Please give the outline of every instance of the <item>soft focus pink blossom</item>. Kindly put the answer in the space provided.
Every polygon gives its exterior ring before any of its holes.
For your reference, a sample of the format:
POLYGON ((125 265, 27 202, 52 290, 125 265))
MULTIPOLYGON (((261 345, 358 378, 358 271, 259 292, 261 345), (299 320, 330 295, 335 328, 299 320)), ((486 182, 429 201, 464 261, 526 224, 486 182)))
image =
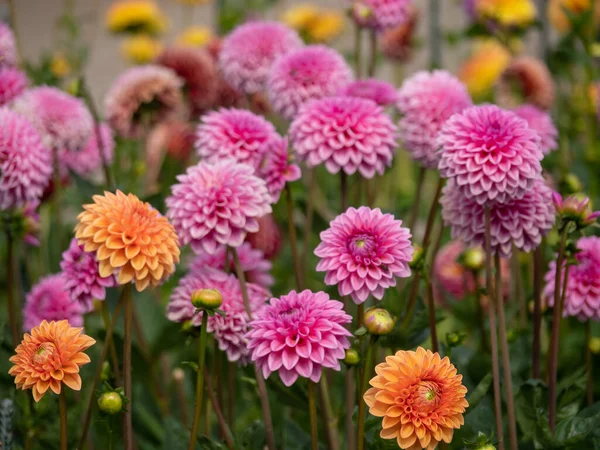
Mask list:
POLYGON ((28 84, 28 80, 25 73, 15 68, 7 67, 5 68, 0 68, 0 106, 4 106, 7 105, 20 95, 26 90, 28 84))
POLYGON ((248 234, 246 240, 252 247, 261 251, 267 259, 272 259, 277 256, 281 247, 281 231, 272 214, 267 214, 257 219, 259 226, 259 230, 248 234))
POLYGON ((98 145, 96 130, 93 131, 86 144, 80 152, 72 152, 64 150, 59 153, 61 165, 82 177, 88 177, 98 171, 102 168, 102 160, 100 150, 101 147, 104 152, 106 163, 111 164, 113 160, 115 143, 112 131, 107 124, 103 123, 99 127, 102 146, 98 145))
POLYGON ((499 81, 496 96, 498 104, 504 107, 513 107, 524 102, 534 105, 539 108, 546 110, 550 109, 554 103, 556 98, 556 85, 553 76, 545 62, 534 57, 528 56, 519 56, 512 59, 502 74, 499 81))
POLYGON ((395 104, 398 99, 398 95, 394 86, 388 82, 372 78, 369 79, 357 80, 348 84, 339 91, 338 95, 365 98, 373 101, 381 106, 389 106, 395 104))
POLYGON ((352 12, 354 20, 361 26, 377 30, 381 30, 398 26, 403 24, 409 21, 413 0, 352 0, 352 12))
POLYGON ((558 139, 558 131, 555 126, 549 113, 532 105, 523 105, 513 110, 514 113, 526 120, 530 128, 537 132, 541 140, 541 149, 544 155, 545 155, 558 148, 557 137, 558 139))
POLYGON ((29 202, 25 207, 21 208, 23 223, 23 241, 27 244, 34 247, 39 247, 40 243, 38 235, 40 230, 40 217, 37 211, 40 202, 35 201, 33 202, 29 202))
POLYGON ((569 221, 575 223, 578 229, 584 228, 596 222, 597 218, 600 217, 600 211, 592 211, 590 205, 590 197, 574 195, 569 196, 564 199, 562 197, 558 192, 552 192, 552 200, 556 210, 557 214, 561 219, 564 227, 569 221))
POLYGON ((290 161, 290 156, 288 152, 288 142, 286 138, 277 137, 266 144, 263 159, 258 171, 259 176, 265 180, 268 189, 274 204, 279 201, 280 195, 287 182, 292 182, 301 178, 301 169, 290 161))
POLYGON ((7 25, 1 22, 0 23, 0 67, 13 67, 17 66, 18 62, 18 57, 15 39, 14 35, 11 28, 7 25))

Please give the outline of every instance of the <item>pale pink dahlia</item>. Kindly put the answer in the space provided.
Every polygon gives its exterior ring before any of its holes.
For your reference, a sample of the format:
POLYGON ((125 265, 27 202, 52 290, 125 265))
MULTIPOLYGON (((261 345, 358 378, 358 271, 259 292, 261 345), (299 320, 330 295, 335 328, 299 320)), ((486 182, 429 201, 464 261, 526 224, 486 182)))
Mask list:
POLYGON ((357 80, 348 84, 339 91, 338 95, 365 98, 371 100, 381 106, 387 106, 395 104, 398 99, 398 95, 393 85, 387 82, 372 78, 371 79, 357 80))
POLYGON ((171 187, 172 195, 165 200, 168 208, 167 216, 175 228, 182 245, 191 244, 192 250, 196 253, 203 251, 212 254, 216 252, 219 244, 238 247, 242 244, 248 232, 258 231, 257 218, 271 212, 271 199, 264 181, 256 176, 252 167, 228 159, 212 164, 202 162, 189 168, 186 173, 177 177, 179 183, 171 187))
POLYGON ((103 149, 106 162, 109 164, 113 162, 115 142, 111 128, 106 123, 101 123, 99 127, 100 137, 102 145, 98 145, 96 130, 93 131, 83 149, 79 152, 61 151, 59 155, 62 166, 83 177, 88 177, 97 171, 102 167, 102 159, 100 149, 103 149))
POLYGON ((292 182, 301 178, 301 169, 290 161, 290 156, 288 152, 288 140, 285 138, 277 137, 266 144, 264 154, 263 160, 258 170, 259 176, 265 180, 268 190, 272 198, 274 203, 278 202, 281 193, 287 182, 292 182))
POLYGON ((0 68, 0 106, 4 106, 7 105, 20 95, 26 90, 28 83, 27 77, 25 73, 15 68, 6 67, 8 68, 0 68))
POLYGON ((314 45, 292 51, 278 59, 270 72, 267 85, 267 90, 270 103, 275 111, 290 120, 295 117, 301 106, 311 100, 334 95, 342 88, 353 79, 352 71, 342 56, 333 49, 319 45, 314 45))
POLYGON ((544 157, 540 147, 540 139, 537 133, 529 127, 526 121, 515 114, 492 105, 470 107, 454 115, 444 124, 438 137, 440 161, 439 165, 440 175, 454 180, 455 188, 461 191, 465 197, 471 198, 481 205, 490 202, 506 203, 512 199, 522 197, 531 190, 541 174, 540 160, 544 157))
POLYGON ((557 137, 558 139, 558 132, 549 113, 532 105, 523 105, 513 110, 515 114, 527 121, 530 128, 537 132, 541 140, 541 149, 544 155, 545 155, 558 148, 557 137))
POLYGON ((80 304, 72 301, 66 289, 65 280, 62 274, 54 274, 41 279, 31 290, 26 296, 25 304, 23 310, 23 327, 24 331, 28 331, 37 326, 44 320, 51 321, 67 320, 71 326, 78 327, 83 326, 83 317, 84 311, 80 304))
POLYGON ((413 0, 352 0, 352 12, 355 22, 361 26, 377 30, 381 30, 398 26, 403 24, 409 21, 413 0))
POLYGON ((386 167, 391 165, 396 145, 396 128, 389 116, 374 101, 353 97, 330 97, 316 100, 302 108, 290 127, 290 139, 298 157, 311 168, 323 163, 328 171, 333 174, 342 170, 349 176, 358 170, 363 177, 371 178, 377 173, 382 175, 386 167))
POLYGON ((253 21, 236 27, 222 42, 219 57, 219 65, 225 80, 235 89, 247 94, 251 94, 265 90, 269 73, 273 64, 278 57, 303 46, 303 42, 296 32, 280 23, 268 21, 253 21))
POLYGON ((94 300, 104 300, 106 296, 106 288, 116 286, 115 277, 112 275, 106 278, 101 277, 99 273, 99 264, 94 254, 83 251, 83 245, 78 244, 77 239, 73 239, 70 244, 68 249, 62 254, 62 260, 60 264, 64 282, 64 288, 68 293, 71 301, 76 302, 80 305, 84 313, 92 311, 94 300))
POLYGON ((402 116, 398 124, 400 139, 413 158, 427 168, 436 169, 440 158, 436 153, 438 146, 436 139, 443 124, 454 114, 472 105, 472 101, 464 84, 448 72, 441 70, 436 70, 432 72, 421 71, 404 81, 398 93, 397 107, 402 116))
POLYGON ((325 281, 326 285, 337 285, 341 296, 351 295, 356 304, 364 303, 370 294, 381 301, 385 289, 396 285, 396 277, 407 278, 410 274, 409 264, 412 260, 413 250, 410 239, 410 230, 402 227, 402 220, 397 220, 390 214, 383 214, 379 208, 373 209, 363 206, 357 209, 351 207, 332 221, 329 228, 320 234, 321 242, 315 250, 315 255, 321 258, 315 270, 325 272, 325 281))
MULTIPOLYGON (((202 318, 202 312, 196 313, 196 309, 191 302, 191 297, 193 292, 200 289, 217 289, 223 297, 223 302, 220 307, 226 314, 225 318, 217 313, 207 318, 207 331, 215 337, 221 350, 226 352, 229 361, 238 361, 243 364, 249 361, 250 352, 246 335, 249 330, 249 318, 245 309, 239 281, 231 274, 226 274, 219 270, 206 268, 201 271, 193 272, 181 279, 178 287, 174 289, 167 307, 167 316, 169 320, 176 322, 183 322, 190 321, 195 326, 201 326, 202 318)), ((255 315, 264 307, 271 294, 265 289, 252 283, 247 283, 251 312, 255 315)))
POLYGON ((246 240, 252 247, 261 251, 267 259, 272 259, 276 257, 280 250, 282 241, 280 229, 272 214, 267 214, 257 219, 259 226, 259 230, 248 234, 246 240))
POLYGON ((352 334, 343 326, 353 319, 343 311, 343 303, 329 298, 327 293, 305 290, 299 293, 293 291, 279 298, 272 298, 269 304, 260 311, 250 325, 251 330, 247 333, 248 347, 251 351, 252 360, 262 372, 265 378, 277 371, 284 384, 290 386, 301 376, 316 382, 320 380, 323 367, 340 371, 340 362, 345 356, 345 350, 351 346, 348 338, 352 334))
POLYGON ((14 35, 11 28, 7 25, 0 21, 0 67, 13 67, 17 66, 18 62, 18 57, 14 35))
MULTIPOLYGON (((552 227, 555 220, 555 211, 552 201, 552 190, 544 183, 543 179, 538 178, 531 187, 521 198, 513 198, 503 204, 496 202, 490 204, 491 233, 491 246, 493 253, 498 252, 504 257, 510 256, 513 245, 523 251, 528 252, 539 245, 543 237, 552 227)), ((441 200, 443 221, 451 227, 452 237, 461 240, 468 246, 485 246, 485 206, 479 203, 475 197, 467 194, 457 186, 453 180, 449 180, 444 190, 441 200)))
MULTIPOLYGON (((581 237, 577 243, 577 247, 580 251, 574 255, 578 263, 569 267, 569 271, 563 312, 563 316, 575 316, 582 322, 590 319, 600 321, 600 240, 597 236, 581 237)), ((548 304, 554 307, 554 296, 556 269, 556 261, 551 261, 549 270, 545 276, 546 285, 543 294, 548 304)), ((564 268, 560 279, 564 281, 564 268)))
POLYGON ((50 150, 42 144, 40 135, 31 123, 24 116, 4 108, 0 108, 0 211, 16 207, 23 207, 29 202, 37 202, 41 197, 50 179, 52 172, 52 156, 50 150))
POLYGON ((201 123, 197 129, 195 148, 202 159, 210 163, 214 163, 226 159, 233 159, 237 162, 248 164, 257 169, 261 163, 267 143, 278 136, 273 125, 262 117, 246 110, 231 108, 212 112, 204 116, 201 123))

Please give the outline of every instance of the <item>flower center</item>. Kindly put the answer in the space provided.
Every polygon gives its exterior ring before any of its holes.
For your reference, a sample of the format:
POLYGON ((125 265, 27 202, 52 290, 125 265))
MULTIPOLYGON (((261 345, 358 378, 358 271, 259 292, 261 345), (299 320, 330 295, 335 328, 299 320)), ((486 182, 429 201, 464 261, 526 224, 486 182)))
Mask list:
POLYGON ((32 362, 36 365, 43 365, 47 363, 50 358, 55 354, 56 348, 53 343, 48 342, 40 344, 32 358, 32 362))
POLYGON ((375 240, 372 236, 365 234, 361 234, 355 236, 350 239, 348 246, 350 253, 357 257, 361 259, 368 258, 372 257, 376 249, 376 244, 375 240))
POLYGON ((439 406, 441 399, 441 391, 439 385, 432 381, 422 381, 418 384, 415 397, 414 405, 418 411, 427 412, 434 410, 439 406))

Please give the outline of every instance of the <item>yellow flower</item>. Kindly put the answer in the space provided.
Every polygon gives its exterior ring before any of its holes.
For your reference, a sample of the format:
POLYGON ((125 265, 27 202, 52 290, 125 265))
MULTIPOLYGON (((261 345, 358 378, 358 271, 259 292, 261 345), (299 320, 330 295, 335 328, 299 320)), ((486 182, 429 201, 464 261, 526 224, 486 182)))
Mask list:
POLYGON ((488 40, 476 44, 475 50, 469 59, 465 62, 459 70, 459 78, 466 84, 468 89, 472 96, 479 97, 484 95, 489 92, 496 83, 502 73, 508 65, 511 57, 509 51, 502 45, 496 41, 488 40))
MULTIPOLYGON (((593 1, 591 0, 550 0, 547 11, 549 20, 558 32, 565 33, 571 30, 571 21, 565 11, 575 16, 579 15, 587 11, 592 7, 593 1)), ((596 5, 594 23, 597 24, 600 22, 600 7, 596 5)))
POLYGON ((115 33, 141 33, 157 34, 165 30, 166 26, 166 19, 164 14, 152 0, 120 0, 113 3, 108 10, 106 17, 106 24, 108 29, 115 33))
POLYGON ((344 20, 342 15, 335 11, 322 11, 309 23, 306 31, 309 38, 312 42, 328 42, 332 40, 340 34, 344 26, 344 20))
POLYGON ((300 32, 305 31, 310 23, 318 16, 319 12, 317 8, 311 4, 300 4, 290 8, 283 14, 282 19, 283 22, 290 27, 300 32))
POLYGON ((177 44, 184 46, 191 47, 202 47, 208 44, 214 37, 213 33, 209 28, 197 26, 192 26, 183 31, 176 39, 177 44))
POLYGON ((56 53, 52 58, 50 66, 51 73, 58 78, 63 78, 71 73, 72 68, 68 60, 63 53, 56 53))
POLYGON ((210 0, 174 0, 178 3, 183 4, 189 6, 193 6, 206 4, 210 2, 210 0))
POLYGON ((531 0, 477 0, 476 5, 476 9, 481 16, 491 19, 505 26, 524 26, 534 21, 536 14, 535 3, 531 0))
POLYGON ((159 54, 162 49, 162 45, 155 39, 147 35, 139 34, 141 35, 134 35, 125 39, 122 44, 121 49, 123 56, 129 61, 135 64, 145 64, 151 61, 159 54))

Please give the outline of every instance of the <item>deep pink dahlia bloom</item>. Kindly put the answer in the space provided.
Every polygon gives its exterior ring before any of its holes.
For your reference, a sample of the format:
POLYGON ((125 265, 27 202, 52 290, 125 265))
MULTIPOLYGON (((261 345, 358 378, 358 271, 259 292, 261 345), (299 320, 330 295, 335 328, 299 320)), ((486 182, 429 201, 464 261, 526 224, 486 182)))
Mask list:
MULTIPOLYGON (((218 314, 209 317, 207 321, 207 331, 213 334, 221 350, 226 352, 229 361, 238 361, 243 364, 249 361, 250 351, 247 345, 248 341, 245 336, 249 329, 249 318, 245 309, 239 281, 231 274, 226 274, 219 270, 205 268, 204 270, 193 272, 181 279, 178 287, 174 289, 167 307, 167 316, 169 320, 176 322, 191 321, 194 326, 201 326, 202 318, 202 312, 196 313, 196 309, 191 302, 192 293, 197 290, 207 288, 219 290, 223 298, 223 302, 220 308, 226 313, 225 318, 218 314)), ((264 307, 271 294, 265 289, 252 283, 247 283, 251 312, 255 315, 264 307)))
POLYGON ((233 159, 238 162, 245 163, 257 169, 261 162, 268 142, 278 137, 273 125, 262 117, 246 110, 231 108, 212 112, 204 116, 201 123, 197 129, 195 148, 202 159, 210 163, 214 163, 224 159, 233 159))
POLYGON ((0 68, 0 106, 4 106, 7 105, 20 95, 26 90, 28 83, 27 77, 25 73, 15 68, 6 67, 8 68, 0 68))
POLYGON ((352 318, 344 312, 342 303, 332 299, 324 292, 315 293, 307 290, 298 293, 293 291, 279 298, 272 298, 269 304, 261 310, 250 324, 251 329, 246 336, 249 341, 248 346, 252 353, 252 360, 267 378, 273 372, 278 372, 281 379, 286 386, 291 386, 300 375, 317 383, 320 379, 323 367, 339 371, 341 359, 345 358, 345 350, 351 346, 348 337, 352 335, 343 325, 351 322, 352 318))
POLYGON ((336 51, 328 47, 317 45, 313 45, 292 51, 278 59, 273 66, 268 78, 267 89, 269 100, 275 112, 290 120, 294 118, 302 105, 311 100, 334 95, 342 88, 353 79, 352 71, 342 56, 336 51))
POLYGON ((269 72, 273 64, 278 57, 303 46, 303 42, 295 31, 280 23, 268 21, 253 21, 236 27, 223 41, 219 57, 219 64, 225 80, 235 89, 247 94, 251 94, 265 90, 269 72))
POLYGON ((395 27, 403 24, 409 19, 413 0, 354 0, 352 7, 352 11, 354 19, 360 26, 379 30, 395 27))
MULTIPOLYGON (((494 253, 499 252, 502 257, 510 257, 513 245, 523 251, 528 252, 539 245, 543 237, 553 226, 555 219, 555 209, 552 202, 552 190, 544 183, 543 179, 538 178, 530 189, 520 198, 514 198, 503 204, 495 202, 490 204, 491 234, 491 248, 494 253)), ((485 206, 480 204, 475 197, 466 194, 455 184, 454 180, 450 180, 444 189, 441 200, 443 221, 451 227, 452 237, 461 240, 468 246, 485 246, 485 206)))
POLYGON ((471 292, 474 288, 474 282, 472 276, 459 261, 460 256, 462 255, 466 248, 462 242, 457 240, 453 240, 440 248, 435 257, 433 274, 435 281, 437 281, 443 290, 451 294, 454 298, 459 300, 463 299, 467 292, 471 292))
POLYGON ((290 161, 290 156, 288 152, 288 142, 286 138, 277 137, 266 144, 264 154, 263 160, 258 170, 259 176, 265 180, 268 190, 275 204, 279 201, 280 195, 287 182, 292 182, 301 178, 301 169, 290 161))
POLYGON ((29 202, 37 202, 41 197, 50 179, 52 172, 52 156, 50 150, 42 143, 40 135, 34 127, 25 117, 3 107, 0 111, 0 210, 24 206, 29 202))
POLYGON ((259 230, 256 232, 248 233, 246 240, 252 247, 261 251, 267 259, 272 259, 276 257, 280 251, 282 242, 281 231, 272 214, 268 214, 258 218, 259 230))
POLYGON ((365 98, 371 100, 381 106, 387 106, 395 104, 398 99, 398 95, 394 86, 387 82, 372 78, 371 79, 357 80, 348 84, 339 91, 338 95, 365 98))
POLYGON ((291 124, 289 133, 291 142, 299 159, 304 160, 309 167, 314 167, 322 163, 332 175, 342 170, 349 176, 358 170, 363 177, 371 178, 377 173, 382 175, 386 167, 391 165, 396 145, 396 128, 391 119, 380 106, 369 100, 352 97, 330 97, 314 101, 302 108, 295 120, 291 124))
POLYGON ((258 232, 257 218, 271 212, 271 199, 264 181, 256 176, 252 167, 228 159, 212 164, 202 162, 188 169, 186 173, 177 177, 179 183, 171 187, 172 195, 165 200, 168 209, 167 216, 175 228, 182 245, 191 244, 192 250, 196 253, 203 251, 212 254, 216 252, 219 244, 238 247, 242 244, 248 232, 258 232))
POLYGON ((439 168, 442 177, 453 179, 456 187, 466 197, 472 198, 479 204, 490 202, 506 203, 512 199, 522 197, 531 190, 541 174, 541 166, 540 162, 543 157, 538 134, 528 126, 526 121, 515 114, 492 105, 470 107, 454 115, 444 124, 438 137, 439 153, 440 157, 439 168))
POLYGON ((23 330, 28 331, 37 326, 44 320, 51 321, 68 320, 69 324, 74 327, 79 327, 83 326, 83 316, 84 312, 80 304, 72 301, 65 287, 65 280, 62 274, 55 274, 43 278, 36 284, 26 296, 25 304, 23 310, 23 330))
POLYGON ((7 25, 1 22, 0 23, 0 67, 13 67, 17 66, 18 62, 18 57, 14 35, 11 28, 7 25))
POLYGON ((106 162, 109 164, 113 162, 115 142, 111 128, 107 124, 103 123, 99 126, 102 145, 99 147, 96 131, 93 131, 83 149, 78 152, 74 152, 64 151, 60 152, 60 160, 62 165, 66 168, 83 177, 88 177, 99 170, 102 166, 102 160, 100 150, 101 147, 104 151, 106 162))
POLYGON ((402 220, 397 220, 390 214, 383 214, 379 208, 373 209, 363 206, 358 209, 350 208, 331 222, 329 228, 320 234, 321 242, 315 250, 315 255, 321 258, 315 270, 325 272, 325 281, 326 285, 337 285, 341 296, 351 295, 356 304, 364 303, 370 294, 381 301, 386 289, 396 285, 396 277, 404 278, 410 276, 409 264, 412 260, 413 250, 410 239, 410 230, 402 227, 402 220))
POLYGON ((558 131, 555 126, 549 113, 532 105, 523 105, 513 110, 515 114, 527 121, 529 127, 536 131, 541 139, 541 149, 544 155, 545 155, 558 148, 557 137, 558 139, 558 131))
POLYGON ((438 146, 436 139, 443 124, 454 114, 460 112, 473 104, 465 85, 447 71, 437 70, 432 72, 421 71, 404 81, 398 93, 397 107, 402 116, 399 122, 399 134, 406 150, 410 152, 413 158, 426 168, 436 169, 440 158, 436 153, 438 146))

